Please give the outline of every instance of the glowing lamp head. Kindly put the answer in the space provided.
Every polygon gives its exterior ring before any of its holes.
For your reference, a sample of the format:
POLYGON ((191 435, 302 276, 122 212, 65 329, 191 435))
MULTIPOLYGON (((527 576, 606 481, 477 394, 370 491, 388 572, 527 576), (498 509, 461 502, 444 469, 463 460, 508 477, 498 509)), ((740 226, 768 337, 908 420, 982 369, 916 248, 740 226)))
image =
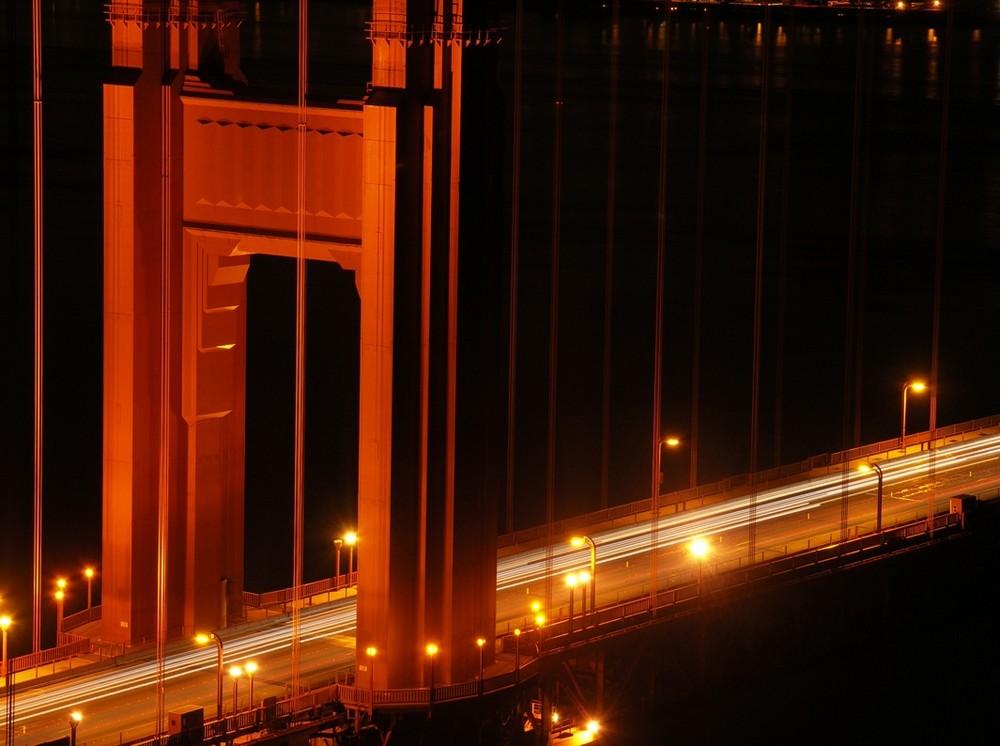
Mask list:
POLYGON ((356 532, 348 532, 344 537, 344 541, 348 546, 352 546, 356 544, 358 539, 356 532))
POLYGON ((704 557, 708 554, 709 550, 708 542, 705 539, 699 538, 692 541, 690 545, 690 549, 692 554, 699 559, 704 557))
POLYGON ((438 647, 435 643, 430 643, 426 645, 426 651, 427 655, 433 658, 438 652, 438 647))
POLYGON ((483 648, 486 642, 485 638, 479 637, 476 641, 477 646, 481 649, 483 648))
POLYGON ((243 669, 239 665, 230 666, 228 673, 234 679, 238 679, 243 673, 243 669))
POLYGON ((368 646, 365 651, 367 656, 371 658, 375 657, 377 653, 377 650, 375 646, 368 646))
POLYGON ((251 677, 255 674, 258 669, 257 663, 250 661, 244 665, 243 669, 247 676, 251 677))

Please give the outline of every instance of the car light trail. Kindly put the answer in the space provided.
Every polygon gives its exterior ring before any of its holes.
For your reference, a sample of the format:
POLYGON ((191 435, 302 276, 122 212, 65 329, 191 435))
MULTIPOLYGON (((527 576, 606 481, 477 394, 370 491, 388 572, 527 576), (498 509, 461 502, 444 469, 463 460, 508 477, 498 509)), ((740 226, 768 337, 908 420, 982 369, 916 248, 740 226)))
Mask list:
MULTIPOLYGON (((18 730, 34 722, 41 729, 49 726, 45 718, 57 718, 61 725, 68 709, 152 686, 156 683, 157 667, 155 659, 81 675, 79 679, 61 682, 57 688, 33 687, 18 695, 15 717, 18 730)), ((961 469, 965 481, 978 469, 981 476, 995 475, 1000 464, 1000 435, 991 435, 881 462, 886 490, 916 481, 911 487, 914 493, 939 488, 947 477, 961 469), (935 482, 921 481, 933 465, 935 482)), ((845 484, 853 495, 872 492, 875 476, 837 473, 757 492, 755 513, 758 524, 813 510, 844 495, 845 484)), ((714 535, 748 525, 750 496, 741 497, 659 518, 655 544, 658 549, 681 545, 698 536, 714 535)), ((348 597, 310 608, 302 617, 299 625, 300 643, 320 641, 332 636, 354 634, 356 627, 355 597, 348 597)), ((648 555, 654 540, 646 522, 590 534, 598 547, 597 562, 602 565, 648 555)), ((260 657, 291 646, 292 627, 283 617, 275 617, 275 625, 225 639, 225 656, 229 660, 260 657)), ((497 592, 525 587, 545 579, 547 557, 545 548, 527 550, 498 560, 497 592)), ((217 670, 216 651, 193 645, 189 649, 175 642, 176 652, 168 653, 163 675, 172 682, 217 670)), ((551 569, 556 575, 581 566, 581 550, 562 542, 552 548, 551 569)))

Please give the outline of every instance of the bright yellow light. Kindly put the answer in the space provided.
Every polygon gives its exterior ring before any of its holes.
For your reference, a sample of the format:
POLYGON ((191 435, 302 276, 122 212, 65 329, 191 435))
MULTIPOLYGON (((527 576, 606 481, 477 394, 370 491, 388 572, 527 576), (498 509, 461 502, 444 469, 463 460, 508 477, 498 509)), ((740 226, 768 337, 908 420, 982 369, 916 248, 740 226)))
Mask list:
POLYGON ((75 723, 81 722, 83 718, 82 714, 78 711, 74 711, 70 713, 70 719, 75 723))
MULTIPOLYGON (((521 632, 520 628, 515 628, 513 632, 514 636, 518 638, 521 634, 521 632)), ((0 623, 2 623, 2 620, 0 620, 0 623)))
POLYGON ((911 389, 916 392, 923 392, 926 388, 926 384, 921 381, 916 381, 909 385, 911 389))
POLYGON ((95 573, 94 569, 90 567, 86 567, 88 568, 85 568, 84 573, 86 578, 91 579, 94 577, 95 573))
POLYGON ((426 654, 432 657, 437 654, 439 649, 437 645, 433 643, 429 643, 426 647, 426 654))
POLYGON ((63 591, 58 589, 55 593, 55 598, 58 602, 63 600, 65 595, 63 591))
POLYGON ((535 622, 537 627, 543 627, 546 621, 546 617, 542 614, 537 614, 535 617, 535 622))
POLYGON ((551 718, 551 722, 556 725, 559 721, 559 716, 558 712, 554 709, 552 711, 551 718))
POLYGON ((252 677, 258 668, 257 664, 253 661, 249 661, 244 665, 243 669, 248 676, 252 677))
POLYGON ((67 582, 64 578, 58 578, 56 582, 57 588, 61 590, 66 588, 67 582))
POLYGON ((690 545, 690 550, 693 555, 698 558, 703 558, 709 553, 709 545, 707 541, 701 537, 692 541, 690 545))
POLYGON ((585 542, 584 538, 577 536, 573 536, 570 541, 573 546, 583 546, 585 542))
POLYGON ((662 442, 669 447, 675 447, 679 446, 681 441, 678 437, 674 436, 666 436, 662 442))
POLYGON ((476 641, 477 647, 481 648, 485 645, 486 641, 485 638, 479 637, 476 641))
POLYGON ((591 578, 589 571, 584 570, 577 573, 577 577, 580 583, 585 585, 590 582, 591 578))
POLYGON ((599 731, 599 724, 596 720, 592 720, 587 723, 587 729, 590 733, 595 734, 599 731))
POLYGON ((540 611, 542 607, 541 602, 537 601, 533 601, 531 605, 531 610, 536 613, 540 611))
POLYGON ((344 541, 348 546, 352 546, 357 543, 358 538, 356 533, 352 532, 348 532, 344 537, 344 541))
POLYGON ((202 633, 198 633, 195 637, 195 641, 199 644, 206 644, 213 640, 214 635, 210 635, 202 633))
POLYGON ((234 679, 238 679, 243 673, 243 669, 237 665, 233 665, 235 666, 231 666, 228 672, 230 676, 234 679))
POLYGON ((571 589, 575 587, 578 581, 578 577, 575 573, 571 573, 565 576, 565 582, 567 586, 571 589))
POLYGON ((377 653, 377 648, 374 646, 368 646, 365 651, 367 656, 371 658, 375 657, 377 653))
POLYGON ((9 615, 0 616, 0 629, 5 633, 12 623, 12 619, 9 615))

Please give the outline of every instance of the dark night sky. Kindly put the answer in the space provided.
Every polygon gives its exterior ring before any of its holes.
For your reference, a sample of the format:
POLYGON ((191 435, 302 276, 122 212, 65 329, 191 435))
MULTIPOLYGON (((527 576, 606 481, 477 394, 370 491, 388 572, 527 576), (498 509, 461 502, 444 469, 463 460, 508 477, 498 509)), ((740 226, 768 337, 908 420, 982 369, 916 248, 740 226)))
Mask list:
MULTIPOLYGON (((944 207, 938 423, 949 424, 1000 413, 996 372, 1000 357, 1000 107, 995 72, 1000 66, 1000 33, 996 20, 956 26, 945 199, 939 202, 942 84, 928 79, 941 50, 922 23, 895 28, 899 44, 872 43, 873 75, 865 87, 860 178, 852 178, 856 27, 852 22, 802 19, 784 26, 796 44, 775 50, 770 98, 760 380, 759 465, 772 466, 776 393, 781 391, 782 463, 837 450, 844 444, 844 350, 859 350, 861 441, 868 442, 898 435, 901 385, 909 376, 930 374, 939 205, 944 207), (862 302, 853 318, 862 333, 845 337, 849 278, 862 302), (851 274, 852 194, 865 194, 853 218, 860 227, 851 274), (788 258, 783 275, 777 259, 782 244, 788 258)), ((708 23, 710 54, 703 58, 698 24, 680 17, 672 44, 662 429, 689 433, 696 246, 702 241, 699 482, 746 471, 749 461, 760 96, 753 19, 708 23)), ((45 224, 44 575, 48 579, 100 560, 102 331, 101 85, 111 61, 102 2, 45 3, 45 224)), ((592 510, 599 505, 610 70, 605 14, 580 10, 567 14, 562 181, 556 502, 561 516, 592 510)), ((623 19, 619 72, 612 389, 611 503, 648 498, 661 55, 649 17, 628 13, 623 19)), ((30 616, 33 461, 31 98, 30 3, 7 3, 0 25, 7 74, 0 89, 0 314, 5 366, 0 521, 0 596, 20 620, 30 616)), ((545 496, 549 289, 553 180, 554 17, 543 10, 529 13, 525 23, 519 292, 516 528, 535 523, 545 496)), ((291 366, 294 269, 289 262, 256 258, 251 270, 248 514, 269 533, 248 532, 248 545, 269 536, 272 549, 247 558, 248 588, 262 591, 291 578, 291 366)), ((356 398, 340 386, 311 388, 307 467, 307 580, 329 571, 328 539, 353 521, 356 484, 356 398)), ((359 94, 368 78, 369 45, 364 36, 365 3, 313 2, 312 75, 320 95, 359 94)), ((357 309, 345 274, 327 266, 313 272, 311 328, 309 379, 356 386, 352 348, 357 309)), ((295 2, 274 2, 243 23, 244 70, 254 84, 294 101, 295 2)), ((501 46, 499 82, 507 115, 505 164, 511 164, 513 38, 501 46)), ((927 399, 912 396, 909 431, 927 428, 927 399)), ((686 463, 668 464, 669 484, 685 484, 686 463)), ((883 21, 873 19, 872 39, 884 39, 883 21)), ((944 39, 943 13, 934 33, 944 39)))

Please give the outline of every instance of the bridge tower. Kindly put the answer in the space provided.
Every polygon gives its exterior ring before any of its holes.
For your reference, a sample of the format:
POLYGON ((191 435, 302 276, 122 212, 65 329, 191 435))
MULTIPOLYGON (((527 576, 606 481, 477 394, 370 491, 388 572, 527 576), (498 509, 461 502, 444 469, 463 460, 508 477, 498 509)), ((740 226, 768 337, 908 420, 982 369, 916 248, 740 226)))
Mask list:
POLYGON ((159 617, 170 638, 225 626, 242 617, 246 336, 246 277, 256 253, 336 262, 353 273, 361 303, 358 534, 358 661, 369 646, 377 647, 376 688, 427 685, 426 643, 436 643, 435 684, 473 678, 479 669, 479 636, 492 640, 495 624, 496 506, 501 471, 495 449, 503 362, 498 358, 500 263, 491 189, 498 117, 491 94, 491 35, 486 18, 465 14, 462 0, 374 0, 368 33, 372 46, 372 81, 356 100, 325 107, 308 105, 304 124, 294 106, 251 100, 239 67, 239 24, 244 3, 233 0, 122 0, 109 5, 113 69, 105 88, 105 285, 103 638, 135 644, 155 637, 159 617), (305 138, 304 205, 296 207, 297 169, 272 165, 295 163, 296 137, 305 138), (305 240, 296 230, 296 209, 304 210, 305 240))

